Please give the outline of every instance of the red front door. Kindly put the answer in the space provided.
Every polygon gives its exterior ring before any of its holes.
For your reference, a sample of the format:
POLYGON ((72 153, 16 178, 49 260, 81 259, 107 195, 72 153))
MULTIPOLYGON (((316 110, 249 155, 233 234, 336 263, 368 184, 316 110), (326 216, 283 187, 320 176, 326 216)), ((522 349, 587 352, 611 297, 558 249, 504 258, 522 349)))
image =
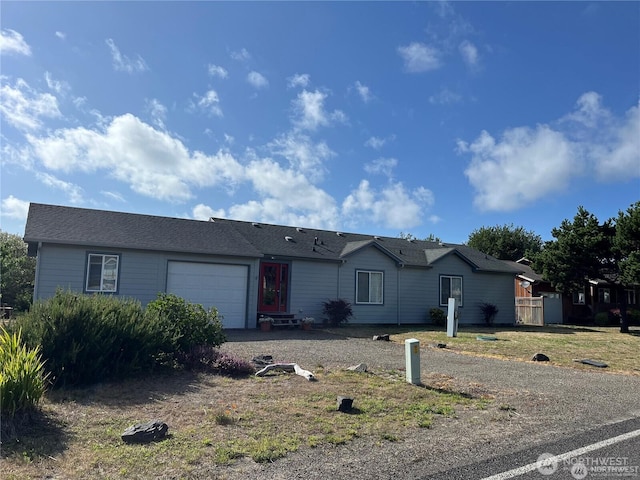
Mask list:
POLYGON ((261 263, 260 276, 258 306, 258 312, 287 312, 288 283, 288 265, 279 263, 261 263))

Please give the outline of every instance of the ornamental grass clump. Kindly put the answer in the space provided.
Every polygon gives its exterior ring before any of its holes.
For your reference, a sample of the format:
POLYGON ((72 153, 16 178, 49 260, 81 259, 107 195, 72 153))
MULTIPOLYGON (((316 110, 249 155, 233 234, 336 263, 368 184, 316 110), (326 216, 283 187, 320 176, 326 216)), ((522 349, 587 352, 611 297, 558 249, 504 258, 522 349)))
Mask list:
POLYGON ((20 331, 10 333, 0 326, 0 413, 10 419, 19 413, 34 409, 37 405, 45 391, 47 380, 47 376, 43 368, 43 362, 38 348, 28 348, 23 344, 20 331))

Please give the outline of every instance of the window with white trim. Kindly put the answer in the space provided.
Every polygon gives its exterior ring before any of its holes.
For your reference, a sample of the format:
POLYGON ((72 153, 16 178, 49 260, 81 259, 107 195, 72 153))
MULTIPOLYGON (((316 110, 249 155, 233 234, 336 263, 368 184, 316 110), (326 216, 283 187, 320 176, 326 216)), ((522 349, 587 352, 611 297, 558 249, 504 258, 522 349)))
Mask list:
POLYGON ((440 306, 448 306, 448 298, 456 298, 458 306, 463 306, 463 296, 462 277, 458 276, 446 276, 444 275, 440 277, 440 306))
POLYGON ((611 296, 610 289, 608 288, 599 288, 598 291, 598 299, 599 303, 611 303, 611 296))
POLYGON ((356 304, 383 304, 383 289, 384 277, 383 272, 369 271, 364 271, 358 270, 356 273, 356 304))
POLYGON ((118 282, 119 260, 119 255, 107 254, 88 254, 88 260, 86 282, 85 286, 87 292, 102 292, 113 293, 117 292, 118 282))
POLYGON ((627 305, 635 305, 636 303, 636 294, 635 290, 627 289, 629 290, 625 290, 626 299, 627 301, 627 305))
POLYGON ((584 305, 586 302, 585 292, 583 288, 581 291, 575 292, 573 294, 573 304, 580 305, 584 305))

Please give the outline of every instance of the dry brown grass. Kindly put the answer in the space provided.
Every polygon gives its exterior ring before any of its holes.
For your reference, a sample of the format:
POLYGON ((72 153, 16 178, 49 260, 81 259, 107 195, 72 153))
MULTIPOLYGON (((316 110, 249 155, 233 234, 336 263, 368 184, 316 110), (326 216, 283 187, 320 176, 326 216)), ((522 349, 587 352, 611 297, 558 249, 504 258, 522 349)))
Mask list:
POLYGON ((262 378, 232 379, 201 374, 178 373, 166 376, 101 385, 82 390, 56 391, 47 395, 41 414, 16 427, 13 438, 3 438, 2 451, 3 478, 14 479, 53 477, 58 478, 152 478, 162 475, 168 477, 207 476, 239 457, 247 457, 259 462, 270 461, 302 447, 312 447, 322 444, 341 444, 362 436, 372 436, 384 442, 400 439, 407 428, 428 428, 437 416, 454 416, 456 408, 485 408, 488 399, 444 391, 445 384, 435 380, 432 387, 418 387, 407 384, 402 373, 363 374, 322 369, 314 371, 319 381, 311 383, 296 375, 282 374, 262 378), (162 441, 146 445, 126 445, 119 436, 132 423, 160 419, 168 424, 170 437, 162 441), (354 412, 347 414, 336 412, 336 398, 339 394, 355 397, 354 412))
MULTIPOLYGON (((594 367, 575 362, 574 359, 591 359, 605 362, 609 367, 598 371, 640 375, 640 329, 632 327, 632 334, 621 334, 618 327, 607 327, 558 325, 545 327, 509 326, 496 326, 491 328, 473 327, 461 327, 456 338, 448 338, 443 328, 413 328, 408 327, 385 329, 389 333, 394 332, 390 339, 402 343, 406 337, 413 337, 420 340, 422 347, 431 343, 445 343, 447 348, 460 353, 522 361, 530 361, 534 353, 543 353, 550 357, 553 365, 593 371, 594 367), (477 336, 489 335, 497 337, 498 341, 478 341, 477 336)), ((380 333, 380 328, 351 328, 339 330, 341 334, 366 337, 371 334, 380 333)))

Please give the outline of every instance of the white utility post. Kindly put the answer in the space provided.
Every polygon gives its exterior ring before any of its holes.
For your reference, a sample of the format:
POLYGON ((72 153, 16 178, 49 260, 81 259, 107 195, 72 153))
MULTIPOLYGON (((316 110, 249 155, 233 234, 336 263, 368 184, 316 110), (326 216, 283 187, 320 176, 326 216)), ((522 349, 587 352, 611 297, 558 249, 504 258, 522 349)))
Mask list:
POLYGON ((420 341, 414 338, 405 339, 406 376, 407 382, 416 385, 421 385, 420 374, 420 341))
POLYGON ((456 337, 458 328, 458 309, 457 300, 454 298, 449 298, 448 301, 447 327, 447 337, 456 337))

